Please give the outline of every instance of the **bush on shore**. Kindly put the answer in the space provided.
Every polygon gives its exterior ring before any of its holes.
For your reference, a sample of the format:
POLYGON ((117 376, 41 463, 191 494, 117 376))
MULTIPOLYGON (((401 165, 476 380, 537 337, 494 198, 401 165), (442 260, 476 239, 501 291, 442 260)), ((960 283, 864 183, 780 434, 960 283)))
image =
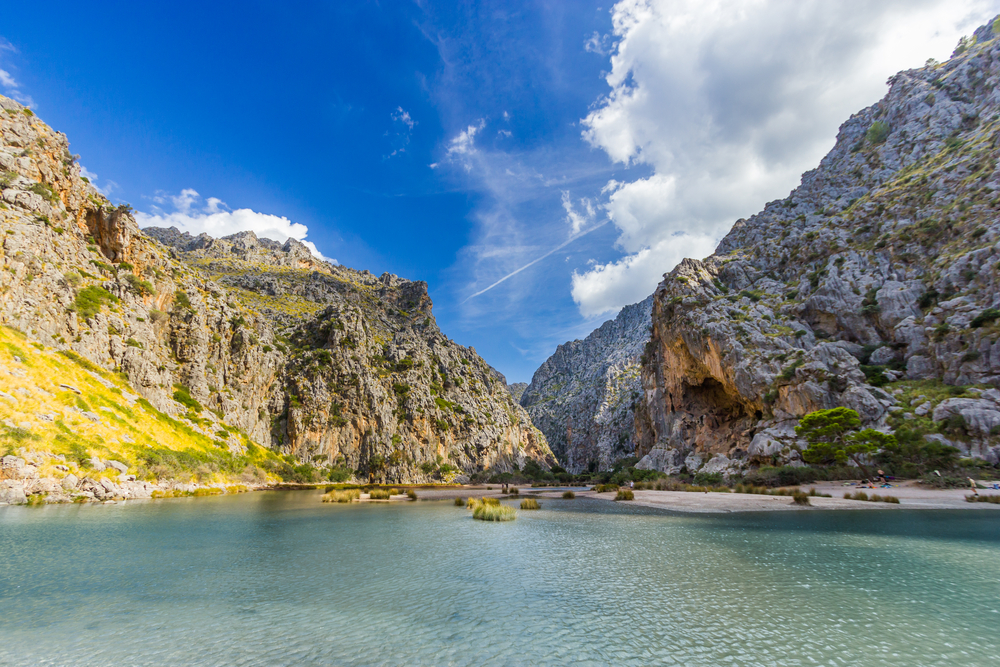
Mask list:
POLYGON ((575 499, 575 493, 572 491, 568 490, 564 492, 563 491, 562 498, 565 499, 575 499))
POLYGON ((389 500, 391 494, 388 489, 372 489, 369 493, 369 498, 372 500, 389 500))
POLYGON ((971 503, 982 502, 994 504, 1000 504, 1000 495, 992 494, 994 495, 980 495, 970 494, 965 497, 966 501, 971 503))
POLYGON ((626 488, 620 488, 614 500, 617 501, 623 501, 621 500, 629 501, 634 500, 634 494, 632 489, 626 488))

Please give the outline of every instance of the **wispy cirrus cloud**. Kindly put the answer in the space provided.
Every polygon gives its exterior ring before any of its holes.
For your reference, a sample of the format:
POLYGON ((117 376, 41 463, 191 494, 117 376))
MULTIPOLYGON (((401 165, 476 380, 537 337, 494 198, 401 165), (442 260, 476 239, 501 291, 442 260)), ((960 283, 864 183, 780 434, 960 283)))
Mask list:
MULTIPOLYGON (((21 85, 7 69, 0 68, 0 86, 5 94, 22 104, 29 107, 36 107, 35 103, 31 96, 24 92, 21 85)), ((0 37, 0 57, 3 51, 17 55, 18 51, 15 46, 4 38, 0 37)), ((4 67, 12 67, 5 64, 4 67)))
POLYGON ((393 150, 386 157, 387 159, 401 154, 406 152, 411 140, 412 131, 417 124, 408 111, 404 110, 402 106, 398 106, 396 110, 390 114, 393 125, 392 129, 386 131, 385 135, 389 140, 393 150))
POLYGON ((99 184, 99 176, 95 173, 91 171, 81 164, 80 169, 81 176, 86 177, 96 190, 106 197, 111 196, 114 191, 120 189, 120 186, 114 181, 106 179, 103 184, 99 184))

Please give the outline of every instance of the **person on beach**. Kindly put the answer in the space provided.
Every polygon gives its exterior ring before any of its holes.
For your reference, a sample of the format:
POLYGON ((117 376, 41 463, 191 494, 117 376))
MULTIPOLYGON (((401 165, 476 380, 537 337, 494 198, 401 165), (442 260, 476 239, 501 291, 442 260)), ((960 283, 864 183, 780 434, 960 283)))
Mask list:
POLYGON ((974 480, 970 477, 968 478, 967 478, 970 483, 972 491, 974 496, 978 496, 979 494, 978 493, 977 486, 974 480))

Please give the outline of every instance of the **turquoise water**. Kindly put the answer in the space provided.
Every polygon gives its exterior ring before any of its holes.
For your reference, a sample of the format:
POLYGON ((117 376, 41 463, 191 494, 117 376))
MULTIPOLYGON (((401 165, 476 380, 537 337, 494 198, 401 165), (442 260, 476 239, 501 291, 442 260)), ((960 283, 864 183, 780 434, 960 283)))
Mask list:
POLYGON ((711 516, 674 515, 590 500, 547 500, 539 512, 520 512, 516 522, 496 524, 473 521, 467 511, 444 502, 349 505, 320 504, 314 492, 269 492, 233 496, 112 505, 0 508, 0 664, 5 665, 587 665, 998 665, 1000 656, 1000 512, 810 512, 711 516))

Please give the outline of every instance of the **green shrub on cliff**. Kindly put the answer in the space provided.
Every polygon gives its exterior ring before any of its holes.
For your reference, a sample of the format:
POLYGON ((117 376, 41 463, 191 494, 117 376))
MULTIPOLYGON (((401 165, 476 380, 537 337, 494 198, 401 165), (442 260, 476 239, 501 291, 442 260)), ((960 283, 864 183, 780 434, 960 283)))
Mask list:
POLYGON ((104 304, 117 303, 119 299, 103 288, 99 286, 89 286, 77 292, 74 302, 75 309, 78 315, 84 319, 88 319, 96 315, 104 304))
POLYGON ((890 128, 888 124, 882 121, 874 121, 866 133, 866 139, 869 144, 875 145, 883 143, 888 136, 890 128))

